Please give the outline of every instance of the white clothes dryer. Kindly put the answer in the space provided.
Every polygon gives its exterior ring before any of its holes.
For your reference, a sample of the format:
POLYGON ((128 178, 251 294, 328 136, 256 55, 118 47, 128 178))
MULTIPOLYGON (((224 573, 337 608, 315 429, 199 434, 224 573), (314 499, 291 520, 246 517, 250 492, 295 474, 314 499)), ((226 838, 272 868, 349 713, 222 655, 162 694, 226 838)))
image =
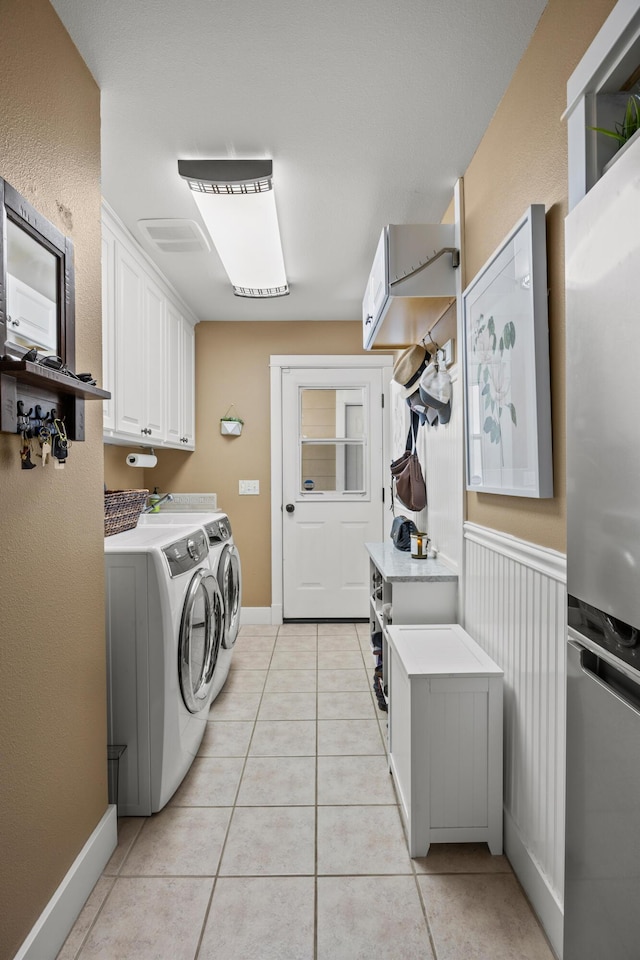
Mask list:
POLYGON ((204 734, 213 692, 214 676, 224 631, 223 599, 209 561, 209 543, 202 527, 192 524, 145 525, 105 539, 107 660, 108 666, 108 735, 110 744, 125 744, 127 748, 119 762, 118 814, 131 816, 148 815, 161 809, 173 795, 192 763, 204 734))
POLYGON ((232 660, 233 650, 238 634, 240 622, 242 583, 240 558, 238 550, 233 540, 231 524, 227 515, 222 513, 216 516, 208 515, 204 523, 204 528, 209 540, 210 550, 209 556, 211 567, 215 572, 219 588, 223 599, 224 611, 224 629, 213 686, 212 702, 221 690, 227 678, 232 660))
POLYGON ((213 680, 211 701, 213 701, 222 689, 229 673, 233 651, 240 625, 242 582, 240 556, 233 539, 231 524, 228 515, 221 511, 209 511, 205 512, 177 510, 173 512, 168 504, 159 514, 147 513, 140 517, 139 524, 152 526, 191 523, 201 525, 207 536, 209 543, 209 561, 211 570, 215 573, 222 596, 224 609, 224 630, 213 680))

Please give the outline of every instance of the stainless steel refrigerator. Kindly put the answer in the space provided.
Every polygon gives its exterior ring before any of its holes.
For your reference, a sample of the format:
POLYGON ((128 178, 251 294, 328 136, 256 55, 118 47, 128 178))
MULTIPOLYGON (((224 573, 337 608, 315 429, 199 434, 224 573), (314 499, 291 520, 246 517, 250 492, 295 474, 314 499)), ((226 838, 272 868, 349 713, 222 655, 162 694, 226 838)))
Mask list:
POLYGON ((640 140, 630 145, 566 219, 567 323, 567 476, 569 625, 567 655, 567 762, 564 960, 639 960, 640 948, 640 140))

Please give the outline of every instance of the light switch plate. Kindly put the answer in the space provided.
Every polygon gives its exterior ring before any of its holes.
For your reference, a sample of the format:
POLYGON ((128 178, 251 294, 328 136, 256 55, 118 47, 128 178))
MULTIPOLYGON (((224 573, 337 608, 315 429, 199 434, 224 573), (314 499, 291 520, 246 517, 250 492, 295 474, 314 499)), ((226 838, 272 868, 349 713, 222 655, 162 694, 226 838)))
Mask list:
POLYGON ((259 495, 259 480, 239 480, 239 495, 259 495))

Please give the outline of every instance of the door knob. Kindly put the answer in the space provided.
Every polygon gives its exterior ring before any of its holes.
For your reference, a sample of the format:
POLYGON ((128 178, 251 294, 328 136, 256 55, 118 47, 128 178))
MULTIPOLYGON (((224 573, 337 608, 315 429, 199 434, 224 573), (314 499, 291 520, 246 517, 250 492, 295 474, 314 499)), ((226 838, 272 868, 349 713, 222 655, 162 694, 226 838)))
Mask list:
POLYGON ((285 508, 287 512, 291 514, 295 511, 295 507, 293 503, 288 503, 285 508))

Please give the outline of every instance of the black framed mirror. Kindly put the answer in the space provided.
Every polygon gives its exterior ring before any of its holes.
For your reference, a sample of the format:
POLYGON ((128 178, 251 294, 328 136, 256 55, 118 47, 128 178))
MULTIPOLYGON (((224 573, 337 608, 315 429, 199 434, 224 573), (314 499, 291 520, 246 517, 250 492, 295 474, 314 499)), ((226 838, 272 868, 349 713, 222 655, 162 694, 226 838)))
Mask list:
POLYGON ((38 357, 58 356, 65 365, 73 370, 75 362, 75 288, 73 243, 42 215, 4 179, 0 178, 0 342, 5 359, 20 360, 32 347, 37 350, 38 357))

